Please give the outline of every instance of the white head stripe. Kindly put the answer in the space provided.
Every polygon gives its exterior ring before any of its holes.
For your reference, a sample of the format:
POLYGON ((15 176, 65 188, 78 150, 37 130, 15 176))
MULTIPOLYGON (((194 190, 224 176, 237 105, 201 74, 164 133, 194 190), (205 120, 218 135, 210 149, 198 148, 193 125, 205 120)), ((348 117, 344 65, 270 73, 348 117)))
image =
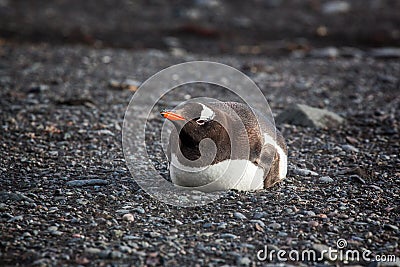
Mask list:
POLYGON ((202 105, 203 108, 201 112, 200 119, 204 120, 208 120, 213 119, 214 115, 215 115, 213 111, 208 107, 205 105, 201 103, 199 104, 202 105))

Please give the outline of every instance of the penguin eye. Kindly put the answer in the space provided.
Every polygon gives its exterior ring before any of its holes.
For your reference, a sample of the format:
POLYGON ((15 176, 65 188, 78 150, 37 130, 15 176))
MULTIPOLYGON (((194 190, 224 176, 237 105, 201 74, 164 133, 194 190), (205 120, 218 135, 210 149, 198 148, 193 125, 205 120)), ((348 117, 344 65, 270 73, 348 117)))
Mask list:
POLYGON ((204 125, 206 121, 207 120, 201 119, 197 119, 196 122, 198 125, 204 125))

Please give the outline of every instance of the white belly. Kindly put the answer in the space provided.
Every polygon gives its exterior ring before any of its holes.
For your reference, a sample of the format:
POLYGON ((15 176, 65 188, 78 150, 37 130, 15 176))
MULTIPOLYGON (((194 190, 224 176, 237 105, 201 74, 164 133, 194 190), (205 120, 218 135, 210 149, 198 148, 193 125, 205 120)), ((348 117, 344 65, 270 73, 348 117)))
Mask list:
POLYGON ((170 173, 172 181, 175 185, 186 187, 192 187, 191 189, 207 192, 226 190, 233 189, 244 191, 262 189, 264 182, 264 170, 247 160, 226 160, 208 167, 198 168, 184 166, 180 163, 175 155, 172 155, 170 167, 170 173))

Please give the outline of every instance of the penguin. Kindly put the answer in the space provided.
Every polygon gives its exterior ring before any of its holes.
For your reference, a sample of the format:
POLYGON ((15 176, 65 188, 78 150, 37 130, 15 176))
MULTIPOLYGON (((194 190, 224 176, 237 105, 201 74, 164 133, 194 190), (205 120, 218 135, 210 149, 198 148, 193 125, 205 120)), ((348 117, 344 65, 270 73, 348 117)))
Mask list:
POLYGON ((223 191, 234 189, 240 191, 252 191, 271 187, 286 177, 287 171, 287 148, 282 134, 275 128, 273 123, 258 111, 245 104, 236 102, 223 102, 218 101, 205 103, 197 102, 187 102, 174 110, 162 111, 161 115, 173 124, 167 151, 171 181, 176 186, 207 192, 223 191))

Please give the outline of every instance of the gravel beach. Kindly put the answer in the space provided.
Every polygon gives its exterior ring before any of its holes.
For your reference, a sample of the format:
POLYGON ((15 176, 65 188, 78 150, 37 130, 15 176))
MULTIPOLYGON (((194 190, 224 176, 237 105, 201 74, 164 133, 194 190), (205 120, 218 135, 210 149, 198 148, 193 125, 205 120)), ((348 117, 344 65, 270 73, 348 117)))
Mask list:
MULTIPOLYGON (((400 266, 400 208, 400 48, 386 46, 391 40, 383 38, 384 46, 374 47, 367 45, 326 47, 323 41, 306 49, 275 49, 272 55, 258 51, 239 53, 236 48, 224 53, 206 51, 207 43, 192 50, 169 47, 155 47, 151 49, 126 48, 110 43, 104 46, 87 42, 54 42, 50 39, 29 41, 30 32, 19 39, 9 30, 0 42, 0 266, 343 266, 400 266), (276 123, 287 141, 289 153, 288 177, 271 189, 254 192, 227 191, 222 198, 205 206, 188 208, 170 206, 151 197, 137 185, 126 166, 121 143, 124 114, 128 104, 138 85, 160 70, 175 64, 194 60, 210 60, 230 65, 242 71, 255 81, 266 97, 275 116, 299 103, 331 111, 346 119, 342 125, 323 128, 306 127, 285 123, 276 123), (370 251, 369 260, 351 257, 341 261, 323 251, 338 248, 343 251, 370 251), (277 255, 277 251, 296 252, 312 251, 320 259, 282 260, 277 255), (276 251, 269 259, 259 258, 266 251, 276 251), (377 256, 389 260, 397 256, 397 262, 378 262, 377 256)), ((168 180, 167 162, 161 151, 158 135, 164 119, 156 112, 181 100, 203 95, 219 98, 227 97, 224 93, 207 84, 175 91, 161 101, 149 121, 147 131, 148 151, 155 168, 168 180)), ((17 29, 7 22, 11 15, 3 10, 9 16, 2 19, 1 29, 17 29)), ((190 44, 195 40, 182 38, 190 44)))
MULTIPOLYGON (((346 239, 348 249, 368 249, 375 255, 399 255, 399 139, 399 82, 400 64, 398 60, 381 60, 369 56, 348 59, 284 58, 278 59, 246 57, 213 57, 191 54, 179 56, 156 50, 137 52, 114 49, 95 49, 79 46, 16 45, 1 45, 1 162, 1 191, 0 196, 1 226, 1 265, 13 266, 18 264, 39 266, 82 265, 197 265, 201 266, 232 265, 258 266, 267 263, 258 260, 255 254, 266 245, 286 251, 312 249, 319 245, 335 248, 337 239, 346 239), (278 125, 287 140, 289 151, 289 172, 286 180, 274 188, 257 192, 228 192, 222 199, 203 207, 179 208, 160 203, 138 188, 125 165, 121 144, 121 130, 125 109, 133 93, 130 89, 114 89, 108 81, 131 79, 142 81, 159 70, 172 64, 201 58, 225 63, 240 69, 257 69, 248 74, 258 83, 276 114, 296 102, 326 108, 346 118, 347 124, 335 129, 316 129, 290 125, 278 125), (311 174, 298 169, 306 169, 316 173, 311 174), (89 180, 80 183, 73 180, 89 180)), ((160 158, 158 169, 167 174, 165 159, 160 158)), ((161 125, 162 119, 154 118, 153 128, 161 125)), ((333 264, 324 258, 320 263, 333 264)))

